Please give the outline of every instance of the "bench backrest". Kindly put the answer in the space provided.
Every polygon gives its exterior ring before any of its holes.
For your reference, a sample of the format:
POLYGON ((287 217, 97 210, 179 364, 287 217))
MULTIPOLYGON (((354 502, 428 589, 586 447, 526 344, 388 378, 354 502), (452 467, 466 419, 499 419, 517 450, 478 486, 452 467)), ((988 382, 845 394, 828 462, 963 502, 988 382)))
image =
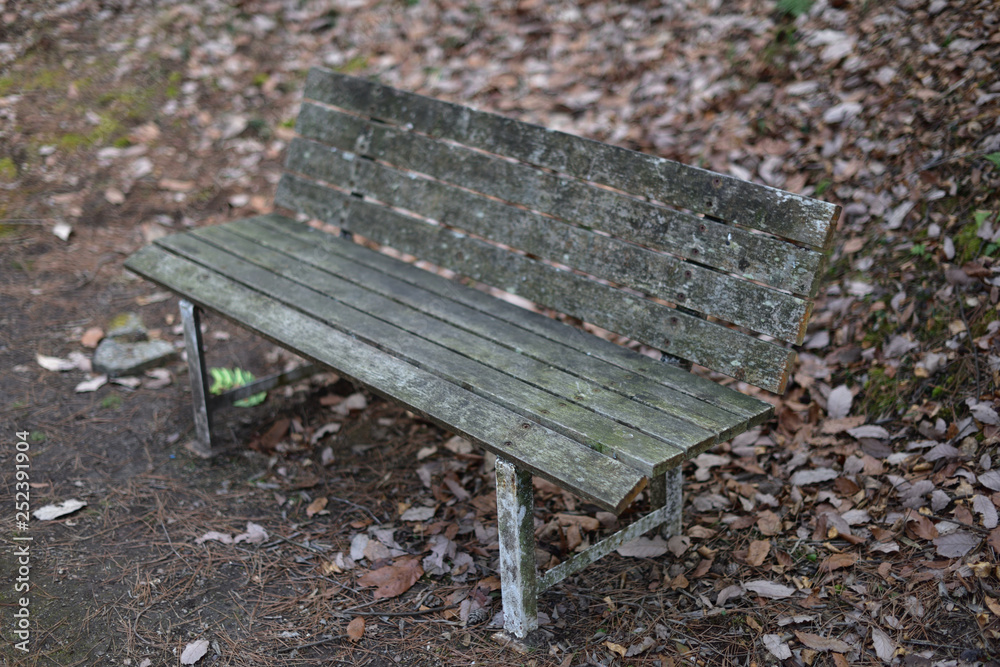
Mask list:
POLYGON ((775 392, 783 391, 794 354, 786 344, 801 343, 839 210, 834 205, 678 163, 421 96, 322 69, 309 72, 295 138, 289 146, 287 168, 276 194, 276 204, 355 232, 371 240, 722 373, 775 392))

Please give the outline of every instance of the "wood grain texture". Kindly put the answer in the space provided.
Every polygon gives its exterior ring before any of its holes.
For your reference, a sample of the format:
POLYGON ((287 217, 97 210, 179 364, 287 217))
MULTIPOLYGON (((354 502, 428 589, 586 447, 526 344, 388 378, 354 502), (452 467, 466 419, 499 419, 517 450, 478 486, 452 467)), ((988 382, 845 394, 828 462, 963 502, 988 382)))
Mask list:
MULTIPOLYGON (((504 354, 500 347, 468 334, 464 335, 440 321, 432 323, 419 313, 328 275, 294 263, 286 271, 299 277, 299 283, 202 241, 191 235, 176 235, 160 242, 168 249, 305 312, 315 315, 340 331, 372 345, 548 427, 629 464, 648 475, 677 464, 688 447, 698 447, 713 439, 712 433, 677 418, 579 381, 567 381, 557 369, 516 354, 504 354), (517 368, 500 371, 505 365, 517 368)), ((267 262, 267 250, 243 244, 239 253, 253 255, 258 261, 267 262)), ((287 259, 271 257, 274 265, 287 264, 287 259)))
POLYGON ((442 138, 643 196, 793 240, 821 250, 828 248, 840 208, 831 204, 648 155, 555 131, 488 113, 394 89, 371 81, 343 75, 321 68, 309 71, 304 96, 369 117, 374 117, 435 137, 442 138))
POLYGON ((538 313, 529 311, 437 275, 352 243, 347 243, 329 234, 300 224, 283 216, 269 214, 234 222, 228 226, 238 232, 246 227, 255 238, 261 238, 260 227, 271 228, 274 236, 300 240, 301 245, 312 249, 303 253, 302 258, 322 263, 328 254, 339 254, 423 289, 493 318, 490 322, 505 321, 553 344, 567 347, 578 352, 578 356, 598 360, 614 368, 622 369, 663 386, 689 395, 697 400, 733 413, 751 421, 751 426, 768 417, 772 410, 770 404, 720 385, 710 380, 661 362, 538 313))
POLYGON ((620 512, 646 482, 646 476, 632 468, 443 379, 339 331, 309 315, 221 275, 211 269, 178 256, 159 246, 148 246, 125 262, 128 269, 176 292, 196 304, 241 324, 319 363, 335 368, 370 388, 375 393, 400 402, 453 432, 460 433, 499 455, 616 513, 620 512))
MULTIPOLYGON (((449 326, 455 326, 536 361, 554 366, 568 375, 562 382, 581 382, 610 390, 716 433, 716 441, 728 440, 770 413, 770 404, 759 402, 744 410, 743 400, 726 400, 726 395, 736 398, 744 396, 710 382, 713 391, 709 400, 699 399, 700 389, 692 386, 686 391, 672 388, 646 376, 610 363, 571 345, 543 337, 522 326, 531 313, 510 304, 500 316, 485 313, 466 304, 470 301, 491 299, 481 292, 457 284, 352 243, 347 243, 321 233, 309 233, 309 228, 277 219, 272 227, 259 217, 197 232, 217 238, 223 244, 230 233, 279 251, 296 262, 339 276, 347 281, 424 313, 449 326)), ((505 361, 500 365, 510 369, 512 364, 505 361)), ((432 320, 427 326, 437 326, 432 320)))
MULTIPOLYGON (((798 343, 810 307, 806 300, 620 239, 601 234, 436 181, 419 178, 384 165, 299 139, 290 146, 287 169, 327 183, 344 183, 352 176, 351 191, 390 206, 405 209, 453 228, 465 231, 635 290, 788 342, 798 343)), ((486 182, 497 192, 525 189, 524 179, 515 177, 513 182, 488 177, 491 165, 483 166, 484 177, 474 184, 471 171, 455 165, 450 146, 437 160, 454 172, 448 175, 472 189, 486 182)), ((782 269, 797 262, 774 254, 759 259, 774 261, 782 269)), ((723 237, 718 247, 729 248, 736 255, 747 253, 723 237)), ((433 153, 428 150, 413 152, 426 157, 433 153)), ((497 166, 506 167, 510 164, 495 160, 497 166)), ((442 169, 432 169, 432 175, 439 176, 442 169)), ((551 193, 551 189, 541 188, 537 192, 551 193)), ((472 153, 475 160, 487 157, 472 153)), ((607 191, 598 191, 607 196, 616 196, 607 191)), ((580 199, 567 196, 566 202, 580 199)), ((603 219, 618 219, 611 216, 599 216, 603 219)))
POLYGON ((298 177, 286 174, 279 185, 276 199, 280 204, 335 225, 345 216, 374 241, 453 269, 466 276, 545 305, 691 361, 775 392, 783 390, 793 356, 789 350, 636 295, 632 295, 582 276, 503 249, 480 240, 413 218, 298 177))

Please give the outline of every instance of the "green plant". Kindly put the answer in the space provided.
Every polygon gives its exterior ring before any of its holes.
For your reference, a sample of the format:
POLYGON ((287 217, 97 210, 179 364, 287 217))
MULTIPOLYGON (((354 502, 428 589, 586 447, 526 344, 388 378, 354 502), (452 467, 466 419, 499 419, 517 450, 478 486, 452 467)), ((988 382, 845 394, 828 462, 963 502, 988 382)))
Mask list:
POLYGON ((779 13, 796 18, 805 14, 809 11, 814 3, 814 0, 778 0, 777 9, 779 13))
POLYGON ((46 439, 46 433, 39 431, 32 431, 29 435, 29 441, 33 443, 43 443, 46 439))
POLYGON ((816 186, 815 191, 815 197, 822 197, 824 193, 826 193, 833 183, 831 179, 825 178, 819 181, 816 186))
POLYGON ((0 158, 0 181, 7 182, 12 182, 16 180, 18 175, 18 171, 16 163, 9 157, 0 158))
POLYGON ((345 74, 354 74, 368 67, 369 61, 367 56, 359 55, 352 58, 342 65, 336 68, 338 72, 345 74))
POLYGON ((1000 169, 1000 152, 994 152, 984 156, 986 160, 990 161, 997 169, 1000 169))
MULTIPOLYGON (((209 390, 211 394, 218 395, 226 391, 246 385, 254 381, 255 376, 248 371, 238 368, 229 369, 225 368, 210 368, 209 372, 212 378, 213 382, 209 390)), ((266 392, 262 392, 232 403, 238 407, 251 407, 261 404, 266 398, 266 392)))
POLYGON ((114 410, 119 408, 122 403, 121 397, 116 394, 109 394, 103 398, 100 405, 104 409, 110 409, 114 410))

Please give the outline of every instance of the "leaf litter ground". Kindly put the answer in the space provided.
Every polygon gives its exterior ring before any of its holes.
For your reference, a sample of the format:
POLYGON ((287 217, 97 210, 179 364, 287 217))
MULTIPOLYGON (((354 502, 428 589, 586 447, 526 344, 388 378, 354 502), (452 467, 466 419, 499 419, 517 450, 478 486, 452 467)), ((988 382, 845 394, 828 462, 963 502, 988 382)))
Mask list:
MULTIPOLYGON (((105 3, 2 3, 0 201, 2 433, 30 431, 33 508, 79 498, 87 507, 67 517, 32 524, 32 653, 23 656, 5 642, 0 652, 11 664, 100 665, 219 664, 638 664, 986 664, 1000 656, 997 412, 1000 141, 1000 20, 995 3, 931 1, 758 3, 384 2, 105 3), (684 532, 666 543, 651 536, 575 576, 541 598, 547 642, 532 656, 513 655, 488 638, 498 618, 495 518, 490 457, 328 375, 272 395, 262 406, 225 412, 219 429, 231 450, 211 463, 192 458, 183 447, 191 429, 183 364, 125 385, 97 383, 80 368, 98 329, 123 310, 139 311, 155 337, 178 343, 175 301, 121 272, 122 258, 161 234, 267 210, 307 68, 316 62, 411 89, 835 201, 845 209, 828 275, 791 390, 777 405, 776 420, 687 464, 684 532), (38 357, 67 361, 64 371, 40 367, 38 357)), ((547 567, 614 528, 614 519, 543 483, 536 484, 539 561, 547 567)), ((208 318, 211 364, 266 374, 296 361, 219 320, 208 318)), ((3 549, 4 570, 13 570, 12 550, 3 549)), ((13 535, 12 511, 0 519, 13 535)))

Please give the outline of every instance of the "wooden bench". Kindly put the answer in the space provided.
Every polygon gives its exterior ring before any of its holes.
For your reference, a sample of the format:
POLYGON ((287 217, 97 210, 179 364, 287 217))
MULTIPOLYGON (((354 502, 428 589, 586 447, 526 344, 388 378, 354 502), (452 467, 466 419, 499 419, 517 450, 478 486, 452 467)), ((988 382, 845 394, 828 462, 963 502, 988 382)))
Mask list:
POLYGON ((351 379, 495 453, 504 629, 520 638, 537 627, 537 593, 657 525, 680 530, 681 462, 769 418, 773 406, 688 371, 689 362, 774 392, 783 392, 794 355, 789 345, 801 342, 839 209, 831 204, 316 68, 308 74, 305 95, 275 205, 340 228, 339 236, 273 213, 167 237, 129 257, 126 267, 181 296, 199 443, 211 451, 210 413, 217 405, 302 376, 306 371, 266 379, 221 398, 208 399, 197 311, 210 310, 351 379), (535 561, 531 474, 544 478, 618 515, 647 487, 653 511, 615 535, 539 576, 535 561), (666 352, 665 363, 487 293, 484 284, 666 352), (375 243, 453 272, 455 281, 373 249, 375 243))

